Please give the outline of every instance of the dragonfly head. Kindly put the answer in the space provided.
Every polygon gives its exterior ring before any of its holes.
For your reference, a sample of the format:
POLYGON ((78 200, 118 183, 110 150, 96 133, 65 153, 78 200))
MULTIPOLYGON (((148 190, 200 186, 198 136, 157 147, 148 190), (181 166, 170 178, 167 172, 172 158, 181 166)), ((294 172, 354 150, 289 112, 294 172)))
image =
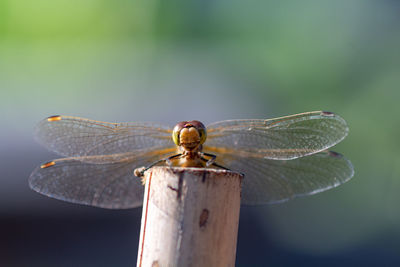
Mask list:
POLYGON ((200 122, 195 120, 193 121, 184 121, 179 123, 174 127, 172 135, 173 140, 176 145, 182 147, 188 151, 192 151, 196 149, 205 142, 206 138, 206 127, 200 122))

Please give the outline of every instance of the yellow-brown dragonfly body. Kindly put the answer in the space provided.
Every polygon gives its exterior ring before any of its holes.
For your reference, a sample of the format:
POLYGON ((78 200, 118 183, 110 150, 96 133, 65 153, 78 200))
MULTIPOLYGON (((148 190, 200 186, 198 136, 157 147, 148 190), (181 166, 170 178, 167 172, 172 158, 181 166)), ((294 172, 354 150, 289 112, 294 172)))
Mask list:
POLYGON ((273 119, 228 120, 214 123, 206 127, 199 121, 180 122, 172 129, 151 123, 109 123, 68 116, 52 116, 39 123, 35 133, 38 141, 54 152, 66 157, 45 163, 34 170, 29 179, 31 188, 44 195, 71 202, 107 208, 130 208, 140 206, 143 198, 143 187, 139 178, 134 175, 134 169, 144 166, 150 167, 157 163, 173 166, 227 168, 245 174, 242 192, 242 204, 260 204, 281 202, 297 196, 313 194, 336 186, 350 179, 354 172, 351 163, 338 153, 326 150, 342 140, 348 134, 348 127, 342 118, 330 112, 316 111, 273 119))

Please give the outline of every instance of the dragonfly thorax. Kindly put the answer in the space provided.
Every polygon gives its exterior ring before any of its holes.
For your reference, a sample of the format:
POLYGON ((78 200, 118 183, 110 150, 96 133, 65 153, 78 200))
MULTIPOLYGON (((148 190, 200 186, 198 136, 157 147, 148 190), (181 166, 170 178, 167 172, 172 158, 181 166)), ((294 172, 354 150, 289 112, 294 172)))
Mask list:
POLYGON ((176 145, 180 147, 185 151, 194 151, 198 150, 201 145, 205 142, 206 138, 206 128, 201 122, 197 121, 184 121, 177 124, 174 128, 172 135, 173 140, 176 145))

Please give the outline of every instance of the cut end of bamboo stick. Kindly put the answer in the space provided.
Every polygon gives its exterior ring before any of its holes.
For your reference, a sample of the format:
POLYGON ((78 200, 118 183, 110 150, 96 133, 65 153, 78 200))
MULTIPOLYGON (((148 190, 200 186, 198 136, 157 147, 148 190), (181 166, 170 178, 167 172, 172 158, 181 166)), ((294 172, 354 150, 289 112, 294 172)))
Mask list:
POLYGON ((151 266, 156 262, 161 266, 234 266, 235 261, 237 234, 240 209, 240 198, 242 174, 230 171, 218 169, 200 168, 154 167, 145 173, 146 182, 142 216, 142 220, 138 259, 138 266, 151 266))

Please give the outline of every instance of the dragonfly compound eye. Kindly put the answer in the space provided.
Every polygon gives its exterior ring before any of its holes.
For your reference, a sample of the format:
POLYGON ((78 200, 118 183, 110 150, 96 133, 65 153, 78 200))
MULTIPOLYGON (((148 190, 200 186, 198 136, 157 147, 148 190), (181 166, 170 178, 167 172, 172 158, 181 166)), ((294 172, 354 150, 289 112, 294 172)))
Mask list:
POLYGON ((174 143, 178 146, 180 146, 180 133, 183 128, 184 128, 187 123, 186 121, 182 121, 184 122, 179 122, 174 128, 172 134, 172 138, 174 143))

